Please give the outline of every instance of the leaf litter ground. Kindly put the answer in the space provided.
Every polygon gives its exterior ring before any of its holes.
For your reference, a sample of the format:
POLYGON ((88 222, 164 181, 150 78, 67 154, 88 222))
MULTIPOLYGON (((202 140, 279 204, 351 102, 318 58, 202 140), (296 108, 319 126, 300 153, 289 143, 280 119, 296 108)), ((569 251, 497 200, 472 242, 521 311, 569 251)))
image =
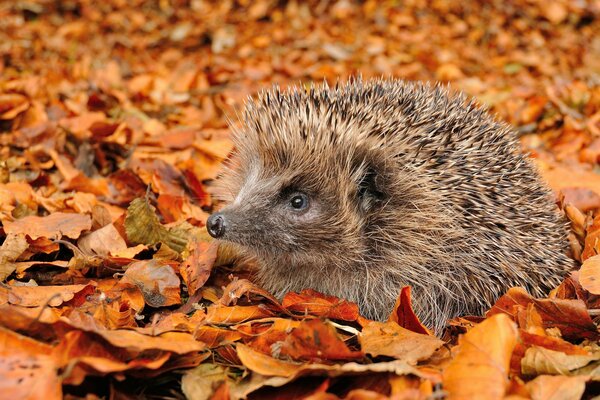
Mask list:
POLYGON ((0 391, 5 398, 156 398, 357 399, 496 398, 569 399, 588 398, 600 392, 600 356, 598 324, 600 304, 600 174, 600 5, 597 1, 536 3, 523 0, 492 2, 411 1, 397 5, 372 1, 302 2, 105 1, 101 3, 40 1, 0 2, 0 279, 0 391), (274 82, 284 86, 292 83, 344 79, 355 73, 447 82, 477 99, 518 130, 524 149, 530 152, 572 225, 571 244, 573 256, 584 264, 545 299, 534 299, 518 287, 511 289, 483 316, 466 316, 452 320, 441 338, 436 337, 418 321, 410 306, 410 288, 403 289, 388 322, 373 322, 361 317, 355 304, 308 290, 289 294, 280 301, 250 282, 251 270, 230 268, 231 254, 210 242, 202 227, 214 204, 209 184, 232 149, 226 117, 235 119, 245 97, 274 82))

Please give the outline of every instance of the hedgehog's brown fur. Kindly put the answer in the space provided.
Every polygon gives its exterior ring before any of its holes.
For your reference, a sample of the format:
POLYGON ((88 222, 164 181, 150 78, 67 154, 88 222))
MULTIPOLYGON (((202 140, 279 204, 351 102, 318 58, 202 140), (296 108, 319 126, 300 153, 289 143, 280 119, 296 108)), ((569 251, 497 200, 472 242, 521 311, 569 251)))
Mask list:
POLYGON ((460 96, 450 95, 445 88, 393 80, 373 80, 363 83, 359 78, 331 89, 327 85, 281 91, 275 87, 247 103, 243 127, 235 131, 236 153, 223 181, 231 202, 221 211, 227 226, 222 238, 257 258, 259 283, 277 295, 309 288, 355 301, 367 318, 386 319, 402 286, 412 285, 414 309, 426 324, 439 331, 448 318, 463 314, 480 314, 510 286, 521 286, 540 296, 558 284, 572 263, 566 255, 566 225, 556 210, 549 190, 543 185, 529 160, 520 153, 518 142, 512 130, 460 96), (288 198, 297 191, 309 195, 309 208, 301 213, 291 208, 288 198))

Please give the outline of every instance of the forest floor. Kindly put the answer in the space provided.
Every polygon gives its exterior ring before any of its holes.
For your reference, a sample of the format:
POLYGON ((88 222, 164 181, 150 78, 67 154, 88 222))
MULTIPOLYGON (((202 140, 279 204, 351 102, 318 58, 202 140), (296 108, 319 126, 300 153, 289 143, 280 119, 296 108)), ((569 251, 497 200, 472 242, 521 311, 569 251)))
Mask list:
POLYGON ((0 1, 0 392, 4 398, 102 398, 285 399, 368 399, 485 398, 580 399, 600 393, 600 257, 600 217, 595 216, 600 204, 600 1, 493 0, 489 1, 413 0, 403 2, 297 1, 106 0, 0 1), (308 290, 278 300, 246 279, 247 273, 230 269, 203 227, 215 205, 209 185, 232 150, 227 119, 235 122, 246 97, 277 82, 280 86, 343 81, 353 75, 442 82, 469 95, 515 128, 572 224, 571 252, 583 265, 545 299, 534 299, 519 288, 510 289, 485 316, 455 318, 441 337, 436 337, 411 313, 409 288, 403 290, 388 322, 374 322, 361 317, 355 304, 308 290))

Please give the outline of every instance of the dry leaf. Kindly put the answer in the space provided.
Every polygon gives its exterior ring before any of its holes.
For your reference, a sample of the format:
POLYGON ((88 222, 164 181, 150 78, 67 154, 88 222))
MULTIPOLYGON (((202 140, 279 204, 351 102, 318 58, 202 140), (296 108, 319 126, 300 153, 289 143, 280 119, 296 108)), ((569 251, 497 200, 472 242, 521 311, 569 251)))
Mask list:
POLYGON ((193 239, 190 254, 180 266, 180 272, 185 283, 188 288, 189 295, 192 296, 203 286, 209 277, 211 271, 217 256, 219 246, 217 242, 208 243, 193 239))
POLYGON ((580 354, 566 354, 562 352, 552 350, 536 346, 532 346, 526 350, 525 354, 521 362, 521 367, 523 375, 541 375, 545 374, 558 375, 568 375, 570 371, 586 366, 593 361, 600 360, 600 353, 582 355, 580 354))
POLYGON ((375 356, 383 355, 406 361, 408 364, 414 364, 418 361, 424 360, 430 357, 439 348, 445 343, 433 336, 416 333, 400 326, 396 323, 391 321, 386 323, 372 322, 363 328, 362 332, 359 336, 359 341, 363 352, 375 356))
POLYGON ((52 286, 13 286, 9 288, 8 301, 10 304, 17 305, 24 307, 28 307, 47 306, 56 307, 75 298, 76 295, 80 294, 84 296, 94 292, 94 286, 90 284, 86 285, 74 285, 52 286))
POLYGON ((63 398, 62 393, 61 380, 58 375, 58 366, 50 354, 53 347, 24 336, 20 335, 0 326, 0 392, 4 398, 33 400, 42 398, 51 400, 63 398))
POLYGON ((582 287, 591 293, 594 294, 600 295, 600 254, 589 258, 584 261, 579 272, 579 281, 582 287))
POLYGON ((393 321, 405 328, 414 332, 419 333, 432 335, 431 331, 422 324, 412 309, 411 300, 411 290, 409 286, 406 286, 402 288, 394 306, 393 310, 388 319, 388 321, 393 321))
POLYGON ((155 208, 149 204, 148 200, 144 198, 139 198, 132 201, 127 210, 127 215, 125 221, 125 227, 128 240, 135 244, 153 245, 162 242, 174 250, 180 253, 184 250, 188 240, 188 237, 185 231, 169 230, 160 223, 155 213, 155 208))
POLYGON ((450 399, 471 399, 475 398, 502 399, 505 395, 508 382, 509 365, 512 352, 517 342, 518 333, 515 324, 505 315, 499 314, 490 317, 462 336, 459 341, 456 356, 452 359, 443 373, 443 384, 448 393, 450 399))
POLYGON ((109 224, 101 228, 79 238, 77 243, 80 250, 85 254, 89 256, 100 256, 104 257, 122 252, 127 249, 127 244, 113 224, 109 224))
POLYGON ((529 390, 532 400, 577 400, 581 399, 585 390, 586 377, 553 376, 541 375, 526 384, 526 388, 529 390))
POLYGON ((19 235, 17 234, 27 235, 34 240, 43 237, 50 239, 59 239, 65 236, 72 239, 76 239, 80 236, 82 232, 91 229, 91 218, 86 215, 57 212, 44 217, 33 216, 29 216, 13 221, 3 221, 5 233, 19 235))
POLYGON ((8 234, 0 248, 0 282, 3 282, 8 276, 14 272, 17 266, 14 262, 20 256, 28 249, 29 245, 28 241, 25 239, 24 235, 8 234))
POLYGON ((130 283, 137 286, 141 291, 147 304, 152 307, 162 307, 181 303, 180 294, 180 280, 171 266, 162 264, 154 260, 149 261, 139 261, 129 265, 121 281, 123 283, 130 283))
POLYGON ((334 296, 330 296, 322 294, 311 289, 306 289, 299 293, 290 292, 284 296, 282 303, 282 307, 294 312, 305 315, 307 314, 327 318, 348 321, 356 321, 359 316, 358 305, 338 298, 334 296))

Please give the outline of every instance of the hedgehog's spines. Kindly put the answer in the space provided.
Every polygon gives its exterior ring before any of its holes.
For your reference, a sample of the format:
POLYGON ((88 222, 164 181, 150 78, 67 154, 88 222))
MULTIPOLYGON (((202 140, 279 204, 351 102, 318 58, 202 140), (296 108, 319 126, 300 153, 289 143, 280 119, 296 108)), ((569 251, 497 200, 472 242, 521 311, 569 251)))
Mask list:
MULTIPOLYGON (((509 286, 520 285, 539 295, 556 284, 571 263, 563 253, 566 248, 566 225, 556 211, 549 191, 540 181, 533 166, 519 151, 518 141, 509 127, 493 118, 473 100, 452 92, 448 86, 379 79, 364 81, 359 76, 329 88, 326 84, 264 91, 248 103, 244 116, 245 128, 234 130, 239 163, 244 171, 255 171, 251 177, 270 177, 269 190, 280 178, 288 180, 299 175, 307 178, 306 186, 318 192, 331 215, 320 215, 325 222, 305 227, 303 232, 293 224, 282 236, 296 238, 298 251, 282 251, 286 246, 276 236, 264 247, 255 243, 244 248, 254 251, 259 263, 259 278, 266 287, 281 296, 287 290, 300 290, 309 287, 356 301, 369 317, 384 319, 401 285, 413 285, 417 312, 427 322, 439 329, 448 318, 463 312, 480 313, 509 286), (385 185, 371 190, 385 190, 386 200, 373 209, 370 199, 364 203, 366 214, 352 202, 361 173, 367 174, 370 167, 376 169, 377 178, 370 185, 385 185), (339 285, 347 280, 356 280, 356 284, 339 285)), ((244 185, 244 176, 229 171, 233 187, 244 185)), ((261 196, 259 182, 257 188, 250 196, 261 196)), ((259 204, 258 198, 252 198, 251 204, 259 204)))

